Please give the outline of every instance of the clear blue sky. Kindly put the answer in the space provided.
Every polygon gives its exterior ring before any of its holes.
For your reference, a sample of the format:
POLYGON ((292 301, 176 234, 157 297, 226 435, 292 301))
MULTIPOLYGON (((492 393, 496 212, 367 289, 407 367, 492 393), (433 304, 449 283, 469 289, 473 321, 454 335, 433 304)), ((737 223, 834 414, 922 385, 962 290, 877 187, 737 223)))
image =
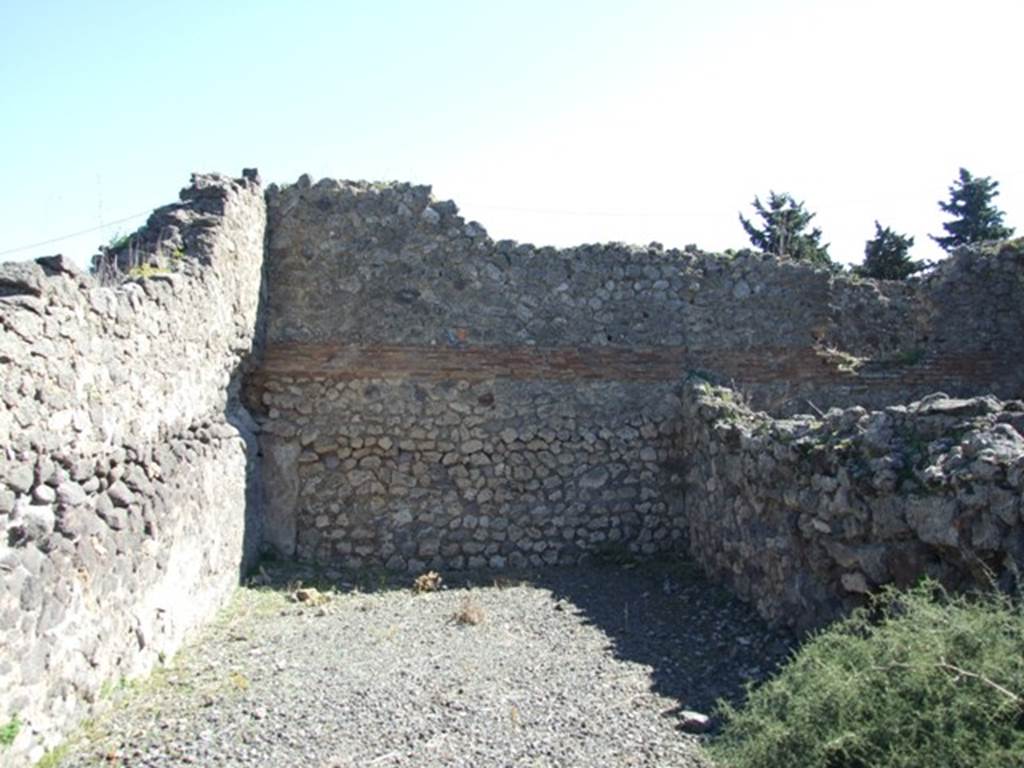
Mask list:
POLYGON ((925 235, 938 232, 943 217, 936 205, 962 165, 999 180, 1008 223, 1024 231, 1024 154, 1021 150, 1020 45, 1024 6, 1019 0, 840 2, 669 1, 363 2, 13 2, 0 5, 0 139, 5 183, 0 191, 0 251, 104 224, 103 231, 3 257, 0 261, 62 251, 84 262, 97 244, 142 223, 110 225, 116 219, 171 201, 195 169, 239 173, 243 166, 258 166, 266 181, 292 181, 299 175, 431 182, 438 197, 453 199, 495 237, 559 245, 610 240, 723 249, 747 244, 735 214, 772 188, 807 202, 838 260, 859 261, 875 220, 917 236, 916 257, 940 255, 925 235))

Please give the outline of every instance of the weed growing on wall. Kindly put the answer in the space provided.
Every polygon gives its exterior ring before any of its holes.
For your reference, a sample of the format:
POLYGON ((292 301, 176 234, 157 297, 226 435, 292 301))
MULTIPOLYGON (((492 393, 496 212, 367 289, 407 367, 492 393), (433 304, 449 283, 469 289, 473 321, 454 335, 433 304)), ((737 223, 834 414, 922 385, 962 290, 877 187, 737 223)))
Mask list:
POLYGON ((129 277, 136 278, 147 278, 161 274, 167 274, 172 271, 167 268, 145 263, 132 268, 127 273, 129 277))
POLYGON ((776 677, 751 692, 740 710, 722 703, 723 732, 712 746, 713 755, 727 768, 819 768, 823 766, 909 768, 1001 768, 1024 765, 1024 610, 1001 595, 970 599, 945 595, 934 583, 926 583, 905 594, 887 590, 870 605, 808 640, 776 677))
POLYGON ((131 243, 133 235, 132 233, 127 233, 117 232, 111 236, 106 246, 109 250, 114 251, 120 250, 125 248, 131 243))

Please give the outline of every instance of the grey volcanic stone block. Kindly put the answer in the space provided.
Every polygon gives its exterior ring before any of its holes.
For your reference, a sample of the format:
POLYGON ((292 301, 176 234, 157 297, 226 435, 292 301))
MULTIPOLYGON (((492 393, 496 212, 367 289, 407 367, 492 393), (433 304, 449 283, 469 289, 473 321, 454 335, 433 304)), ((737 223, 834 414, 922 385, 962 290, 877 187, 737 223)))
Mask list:
POLYGON ((86 503, 88 495, 81 485, 75 482, 67 481, 59 485, 56 492, 57 498, 62 505, 69 506, 75 506, 86 503))

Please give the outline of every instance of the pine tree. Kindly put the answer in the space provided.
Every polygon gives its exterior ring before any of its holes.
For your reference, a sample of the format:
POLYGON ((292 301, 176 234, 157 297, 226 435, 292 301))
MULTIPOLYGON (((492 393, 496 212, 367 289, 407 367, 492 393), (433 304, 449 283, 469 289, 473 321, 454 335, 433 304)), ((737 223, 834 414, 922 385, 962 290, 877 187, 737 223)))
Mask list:
POLYGON ((950 196, 949 202, 938 202, 942 211, 953 216, 953 220, 942 224, 947 236, 930 236, 945 250, 950 253, 959 246, 994 240, 1008 239, 1013 233, 1013 229, 1003 226, 1004 213, 993 205, 991 200, 998 195, 998 183, 989 177, 973 177, 965 168, 960 168, 958 180, 949 188, 950 196))
POLYGON ((820 245, 821 230, 814 228, 809 232, 805 231, 816 214, 804 210, 804 203, 795 201, 788 193, 778 194, 770 190, 767 207, 755 196, 753 203, 756 214, 762 221, 761 227, 757 226, 740 214, 739 219, 752 244, 763 251, 780 257, 784 256, 817 264, 832 265, 827 251, 828 245, 820 245))
POLYGON ((927 265, 913 262, 910 258, 909 250, 914 244, 914 237, 899 234, 887 227, 883 228, 875 220, 875 237, 866 242, 864 263, 854 271, 861 276, 887 280, 903 280, 922 269, 927 265))

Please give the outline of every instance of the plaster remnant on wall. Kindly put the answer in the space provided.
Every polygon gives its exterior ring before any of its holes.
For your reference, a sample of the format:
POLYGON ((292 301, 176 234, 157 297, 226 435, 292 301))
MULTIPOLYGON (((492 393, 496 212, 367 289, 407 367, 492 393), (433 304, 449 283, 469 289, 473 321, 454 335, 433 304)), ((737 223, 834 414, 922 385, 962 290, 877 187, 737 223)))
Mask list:
POLYGON ((298 443, 281 439, 270 434, 263 438, 263 465, 265 492, 264 503, 263 540, 279 557, 292 558, 296 553, 297 528, 296 523, 299 491, 298 461, 302 449, 298 443))

